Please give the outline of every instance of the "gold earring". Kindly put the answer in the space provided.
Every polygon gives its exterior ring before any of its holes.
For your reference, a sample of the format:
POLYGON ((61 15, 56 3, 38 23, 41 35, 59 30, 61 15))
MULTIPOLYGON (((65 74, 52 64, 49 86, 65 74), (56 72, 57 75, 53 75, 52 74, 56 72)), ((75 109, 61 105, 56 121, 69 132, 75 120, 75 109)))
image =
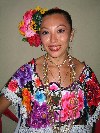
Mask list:
POLYGON ((72 42, 72 39, 70 39, 70 42, 72 42))
POLYGON ((45 50, 42 44, 41 45, 41 50, 44 51, 45 51, 45 50))

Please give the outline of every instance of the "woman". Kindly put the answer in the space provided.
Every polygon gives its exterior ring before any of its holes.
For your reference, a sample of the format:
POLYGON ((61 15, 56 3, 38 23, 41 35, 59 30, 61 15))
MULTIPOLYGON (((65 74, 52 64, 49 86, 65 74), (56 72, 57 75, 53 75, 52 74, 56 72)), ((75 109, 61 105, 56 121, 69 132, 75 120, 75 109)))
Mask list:
POLYGON ((12 104, 16 107, 17 111, 18 111, 19 121, 18 125, 14 133, 75 133, 91 133, 92 131, 93 124, 98 118, 100 114, 100 104, 99 106, 100 98, 100 86, 97 80, 95 75, 90 67, 84 63, 82 63, 76 59, 69 55, 68 50, 70 46, 69 42, 72 42, 74 34, 74 31, 72 27, 72 22, 71 17, 68 12, 60 9, 52 9, 45 12, 43 16, 41 25, 40 30, 40 37, 44 48, 47 53, 37 59, 32 60, 18 69, 5 86, 2 90, 2 94, 0 101, 0 111, 1 113, 8 107, 12 104))

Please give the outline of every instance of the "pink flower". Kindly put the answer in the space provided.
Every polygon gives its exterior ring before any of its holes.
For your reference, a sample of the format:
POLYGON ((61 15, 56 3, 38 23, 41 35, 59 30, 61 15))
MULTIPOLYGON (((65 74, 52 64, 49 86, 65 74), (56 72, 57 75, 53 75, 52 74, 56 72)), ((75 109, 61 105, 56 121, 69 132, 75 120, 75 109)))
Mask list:
POLYGON ((30 10, 26 12, 23 17, 25 23, 27 26, 30 22, 32 18, 33 12, 34 11, 30 10))
POLYGON ((45 13, 46 9, 43 9, 39 7, 33 10, 32 9, 28 11, 27 10, 23 17, 23 20, 20 22, 18 27, 19 29, 20 34, 24 36, 24 37, 26 37, 21 40, 25 42, 27 41, 30 45, 30 46, 34 46, 37 47, 41 44, 41 40, 39 36, 40 27, 42 18, 42 15, 45 13))
POLYGON ((24 36, 26 37, 30 37, 35 35, 33 34, 37 34, 31 29, 30 25, 32 20, 32 16, 35 12, 32 11, 34 10, 30 10, 28 11, 24 14, 23 19, 24 21, 21 23, 20 24, 19 30, 26 35, 24 36))
POLYGON ((62 97, 61 101, 62 109, 60 113, 61 113, 61 121, 64 122, 69 119, 74 119, 79 118, 80 114, 80 112, 83 108, 84 104, 84 98, 83 100, 84 96, 82 90, 79 90, 77 96, 76 96, 74 92, 71 92, 67 91, 65 95, 62 97))
POLYGON ((58 90, 58 87, 54 82, 51 86, 50 84, 49 90, 53 91, 54 89, 54 91, 58 90))
POLYGON ((15 92, 17 90, 18 84, 16 80, 11 80, 8 85, 8 89, 12 91, 13 92, 15 92))
POLYGON ((30 37, 35 35, 36 34, 33 30, 28 27, 27 26, 27 30, 25 30, 25 37, 30 37))

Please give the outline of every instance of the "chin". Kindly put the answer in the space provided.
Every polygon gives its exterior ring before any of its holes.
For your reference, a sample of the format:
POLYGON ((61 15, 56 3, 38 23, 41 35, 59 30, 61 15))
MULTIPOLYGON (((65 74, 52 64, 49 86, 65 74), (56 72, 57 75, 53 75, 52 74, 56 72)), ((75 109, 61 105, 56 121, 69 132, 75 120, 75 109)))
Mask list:
POLYGON ((53 58, 57 58, 61 56, 62 54, 58 52, 54 52, 50 53, 52 52, 47 52, 49 56, 53 58))

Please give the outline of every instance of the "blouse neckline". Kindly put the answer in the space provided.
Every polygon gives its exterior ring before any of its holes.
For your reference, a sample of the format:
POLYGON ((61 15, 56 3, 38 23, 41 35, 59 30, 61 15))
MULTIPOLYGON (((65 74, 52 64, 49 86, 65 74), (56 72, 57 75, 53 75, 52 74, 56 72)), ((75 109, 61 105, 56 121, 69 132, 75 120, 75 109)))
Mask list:
MULTIPOLYGON (((84 63, 84 66, 77 80, 73 81, 72 83, 65 87, 62 86, 60 87, 64 89, 62 90, 67 90, 67 89, 72 87, 74 84, 79 82, 81 77, 85 70, 86 70, 87 66, 85 63, 86 62, 82 62, 84 63)), ((41 83, 41 86, 44 87, 43 81, 41 79, 39 75, 36 71, 36 60, 37 59, 33 58, 34 64, 33 63, 34 67, 34 71, 37 76, 39 79, 41 83)), ((57 85, 59 88, 60 84, 56 82, 49 82, 49 85, 53 84, 53 83, 57 85)))

